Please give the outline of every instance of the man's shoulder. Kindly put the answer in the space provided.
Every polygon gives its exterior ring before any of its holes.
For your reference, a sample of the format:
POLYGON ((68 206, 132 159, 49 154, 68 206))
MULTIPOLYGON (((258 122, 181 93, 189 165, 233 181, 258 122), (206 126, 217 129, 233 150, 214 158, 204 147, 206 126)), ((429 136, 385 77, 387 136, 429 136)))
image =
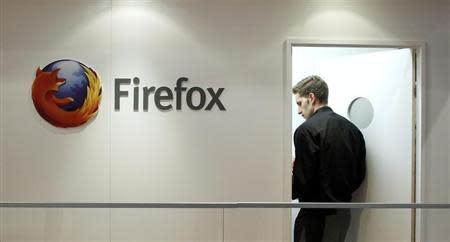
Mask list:
POLYGON ((358 127, 352 122, 350 120, 343 116, 333 112, 332 117, 333 115, 333 119, 337 120, 339 123, 343 124, 347 127, 351 129, 354 129, 360 131, 358 127))
POLYGON ((322 130, 328 127, 329 128, 336 126, 343 128, 360 131, 353 123, 345 117, 333 111, 331 108, 327 107, 328 108, 324 108, 319 112, 304 123, 308 128, 313 129, 318 129, 322 130))
POLYGON ((296 134, 301 135, 312 134, 316 132, 318 126, 316 122, 311 118, 306 120, 302 123, 302 124, 298 126, 295 132, 296 134))
POLYGON ((299 125, 297 129, 301 130, 305 130, 312 129, 316 124, 316 123, 313 118, 315 117, 310 117, 312 118, 307 119, 301 124, 299 125))

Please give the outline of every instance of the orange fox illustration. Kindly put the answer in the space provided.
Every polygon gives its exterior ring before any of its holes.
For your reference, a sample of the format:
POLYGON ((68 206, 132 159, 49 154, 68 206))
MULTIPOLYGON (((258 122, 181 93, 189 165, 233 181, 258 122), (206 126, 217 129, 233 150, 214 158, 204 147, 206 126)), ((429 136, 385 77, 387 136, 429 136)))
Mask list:
POLYGON ((61 108, 63 106, 73 102, 72 97, 58 98, 53 95, 59 90, 59 87, 65 83, 65 79, 59 78, 57 76, 59 69, 56 69, 51 72, 45 72, 38 68, 36 72, 36 76, 32 88, 32 100, 39 114, 47 121, 55 126, 65 128, 76 127, 85 123, 97 114, 101 98, 101 91, 102 91, 99 80, 96 73, 90 68, 84 67, 86 75, 89 79, 89 83, 86 97, 82 106, 73 111, 67 111, 61 108))

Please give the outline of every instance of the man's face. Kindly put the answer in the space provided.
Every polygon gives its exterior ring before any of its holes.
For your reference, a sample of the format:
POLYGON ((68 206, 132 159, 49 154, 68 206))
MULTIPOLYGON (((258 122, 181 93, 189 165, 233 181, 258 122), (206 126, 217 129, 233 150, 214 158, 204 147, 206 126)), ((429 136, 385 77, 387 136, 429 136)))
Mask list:
POLYGON ((308 97, 301 97, 298 93, 296 94, 295 95, 295 100, 297 104, 298 108, 298 114, 299 114, 305 119, 307 119, 311 117, 314 112, 312 98, 308 97))

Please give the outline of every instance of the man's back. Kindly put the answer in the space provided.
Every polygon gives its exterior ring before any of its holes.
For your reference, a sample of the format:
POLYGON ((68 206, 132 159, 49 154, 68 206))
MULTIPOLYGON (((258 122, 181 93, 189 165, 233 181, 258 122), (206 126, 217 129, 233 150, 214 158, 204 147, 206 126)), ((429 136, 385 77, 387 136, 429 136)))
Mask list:
POLYGON ((331 202, 349 202, 351 199, 351 194, 359 187, 363 180, 365 175, 365 144, 363 136, 359 129, 349 121, 343 117, 333 112, 331 108, 324 106, 318 110, 297 129, 294 135, 294 140, 296 151, 296 157, 294 167, 294 182, 297 187, 297 194, 293 194, 302 201, 331 202))

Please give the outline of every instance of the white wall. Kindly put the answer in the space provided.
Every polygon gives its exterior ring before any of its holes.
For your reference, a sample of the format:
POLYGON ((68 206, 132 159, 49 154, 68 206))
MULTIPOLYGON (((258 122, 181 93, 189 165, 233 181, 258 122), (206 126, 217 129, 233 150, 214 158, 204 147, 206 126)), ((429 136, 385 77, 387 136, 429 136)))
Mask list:
MULTIPOLYGON (((427 42, 424 119, 424 201, 441 203, 450 201, 449 178, 449 152, 442 147, 449 147, 450 33, 449 1, 298 1, 135 1, 97 1, 3 0, 1 12, 1 138, 1 199, 5 201, 76 202, 283 201, 283 176, 283 42, 289 38, 325 40, 413 40, 427 42), (30 90, 36 68, 61 58, 73 58, 93 67, 100 74, 104 92, 99 116, 83 129, 67 132, 53 128, 39 117, 31 103, 30 90), (175 79, 183 75, 190 77, 189 86, 226 87, 226 92, 221 97, 228 111, 194 112, 161 112, 154 110, 136 113, 126 109, 116 112, 113 108, 113 78, 139 76, 142 86, 151 84, 173 86, 175 79)), ((27 241, 14 236, 18 227, 36 241, 70 238, 71 223, 93 225, 82 227, 73 240, 105 241, 125 239, 133 231, 141 235, 132 239, 138 241, 161 231, 177 230, 178 234, 168 234, 166 238, 152 237, 156 240, 199 241, 199 235, 208 232, 203 239, 207 241, 219 241, 223 232, 226 239, 238 241, 279 241, 282 236, 283 213, 278 210, 230 210, 226 212, 225 233, 221 227, 221 211, 166 213, 148 211, 143 213, 127 210, 77 212, 73 210, 50 210, 38 211, 3 209, 2 241, 27 241), (171 222, 164 228, 147 225, 159 222, 162 216, 171 222), (208 229, 183 228, 184 223, 192 223, 208 229)), ((449 227, 441 226, 449 218, 432 214, 426 217, 426 241, 438 241, 448 237, 449 227)))

